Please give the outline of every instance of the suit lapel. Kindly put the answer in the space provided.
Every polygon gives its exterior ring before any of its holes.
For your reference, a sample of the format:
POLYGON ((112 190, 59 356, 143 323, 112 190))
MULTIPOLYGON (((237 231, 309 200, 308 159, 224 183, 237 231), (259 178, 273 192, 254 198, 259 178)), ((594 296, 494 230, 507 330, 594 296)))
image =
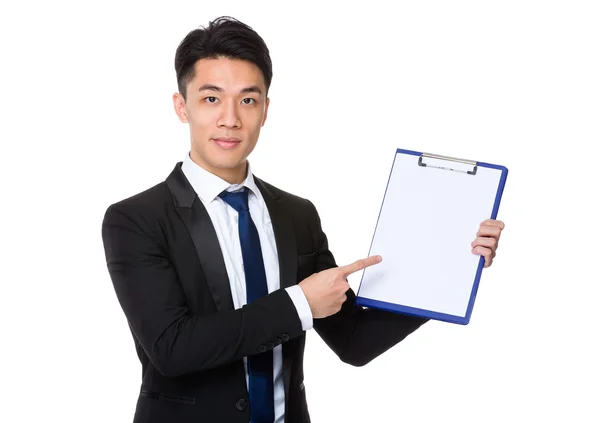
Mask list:
POLYGON ((176 211, 185 225, 192 239, 214 301, 218 311, 225 311, 234 309, 230 285, 222 253, 214 227, 207 211, 182 171, 180 161, 166 180, 167 185, 173 196, 176 211))

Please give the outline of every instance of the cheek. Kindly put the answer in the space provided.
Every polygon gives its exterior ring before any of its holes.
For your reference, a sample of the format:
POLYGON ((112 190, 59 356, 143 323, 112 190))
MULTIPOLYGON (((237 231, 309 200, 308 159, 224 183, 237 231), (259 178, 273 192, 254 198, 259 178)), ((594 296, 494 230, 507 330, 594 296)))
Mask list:
POLYGON ((262 127, 263 122, 264 118, 264 113, 256 111, 255 112, 246 116, 244 120, 246 128, 248 132, 254 135, 258 135, 262 127))
POLYGON ((190 121, 192 127, 198 130, 203 130, 208 128, 214 125, 213 119, 210 113, 196 113, 190 121))
POLYGON ((190 123, 190 133, 193 143, 195 144, 200 148, 207 144, 207 141, 213 136, 215 136, 215 132, 209 122, 204 119, 196 120, 190 123))
POLYGON ((196 128, 200 130, 204 128, 208 128, 215 125, 218 118, 218 114, 216 108, 198 107, 189 108, 189 113, 188 118, 192 128, 196 128))

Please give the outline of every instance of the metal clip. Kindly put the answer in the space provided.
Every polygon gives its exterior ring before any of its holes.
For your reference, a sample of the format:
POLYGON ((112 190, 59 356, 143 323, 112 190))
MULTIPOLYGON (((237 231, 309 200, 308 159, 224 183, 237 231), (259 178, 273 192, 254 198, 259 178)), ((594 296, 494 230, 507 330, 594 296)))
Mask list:
POLYGON ((422 167, 429 167, 460 172, 465 173, 472 175, 476 175, 477 169, 477 162, 469 160, 459 159, 450 157, 424 153, 419 157, 418 165, 422 167), (473 166, 473 170, 465 170, 448 167, 436 166, 437 165, 428 164, 423 162, 423 158, 430 158, 438 160, 442 160, 461 163, 473 166))

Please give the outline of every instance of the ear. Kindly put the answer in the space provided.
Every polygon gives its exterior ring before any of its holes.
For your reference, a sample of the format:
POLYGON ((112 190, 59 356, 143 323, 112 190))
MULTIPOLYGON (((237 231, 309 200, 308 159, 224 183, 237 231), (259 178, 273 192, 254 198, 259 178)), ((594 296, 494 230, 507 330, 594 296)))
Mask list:
POLYGON ((270 98, 267 98, 265 104, 264 116, 261 125, 261 127, 264 126, 265 123, 267 118, 269 105, 270 103, 270 98))
POLYGON ((188 123, 188 119, 185 100, 181 94, 178 92, 173 94, 173 103, 175 111, 181 122, 188 123))

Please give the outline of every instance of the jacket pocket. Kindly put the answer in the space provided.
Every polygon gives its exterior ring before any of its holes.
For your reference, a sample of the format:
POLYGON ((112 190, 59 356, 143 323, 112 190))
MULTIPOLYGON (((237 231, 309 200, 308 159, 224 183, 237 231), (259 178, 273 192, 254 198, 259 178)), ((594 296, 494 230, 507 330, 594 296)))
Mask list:
POLYGON ((148 391, 142 389, 140 395, 144 397, 157 400, 161 400, 179 403, 186 404, 195 404, 195 398, 193 397, 174 395, 148 391))

